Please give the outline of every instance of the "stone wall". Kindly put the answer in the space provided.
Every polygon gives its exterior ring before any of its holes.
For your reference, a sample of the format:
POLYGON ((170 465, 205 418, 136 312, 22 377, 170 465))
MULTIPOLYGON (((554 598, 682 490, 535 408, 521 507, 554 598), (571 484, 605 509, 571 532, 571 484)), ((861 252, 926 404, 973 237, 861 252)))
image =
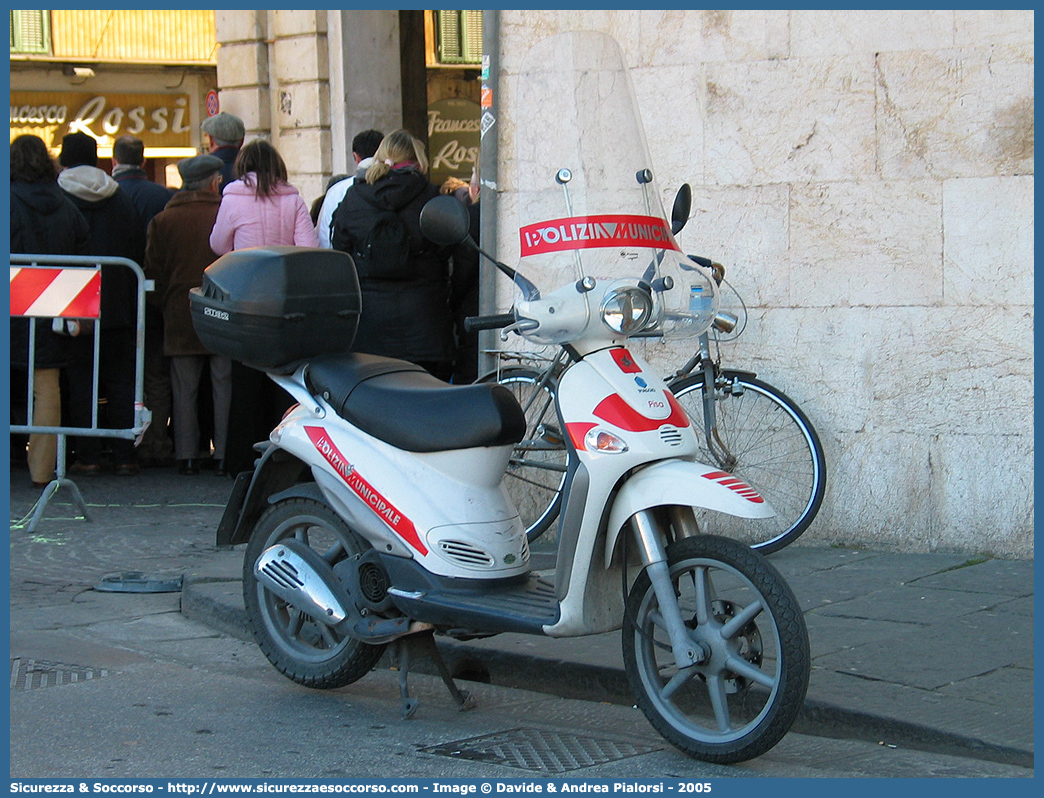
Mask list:
POLYGON ((307 204, 322 194, 330 174, 349 171, 350 143, 352 135, 371 126, 391 130, 401 125, 398 25, 398 11, 258 10, 219 10, 215 12, 218 43, 218 75, 221 109, 242 117, 247 129, 247 139, 264 136, 277 148, 286 163, 291 183, 299 189, 307 204))
MULTIPOLYGON (((829 471, 826 501, 806 539, 810 542, 889 547, 911 551, 959 551, 1033 557, 1033 11, 502 11, 498 120, 500 151, 512 151, 511 82, 519 61, 533 41, 566 29, 597 29, 615 35, 628 58, 666 206, 682 181, 694 187, 694 216, 679 237, 684 249, 721 261, 750 312, 741 338, 721 345, 724 362, 754 370, 804 407, 823 438, 829 471)), ((498 254, 509 262, 518 255, 517 221, 513 216, 511 163, 501 159, 498 254)), ((689 354, 670 345, 648 344, 644 355, 668 372, 689 354)), ((510 288, 501 283, 500 308, 510 305, 510 288)))

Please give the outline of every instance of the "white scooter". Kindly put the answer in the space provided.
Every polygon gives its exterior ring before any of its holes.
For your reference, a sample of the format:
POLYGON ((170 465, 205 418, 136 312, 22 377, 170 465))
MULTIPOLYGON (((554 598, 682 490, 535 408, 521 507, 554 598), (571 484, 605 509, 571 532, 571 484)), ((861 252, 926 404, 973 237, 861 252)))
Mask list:
MULTIPOLYGON (((543 41, 521 63, 518 104, 531 100, 543 109, 531 139, 519 129, 516 156, 521 265, 529 275, 558 276, 561 287, 546 295, 514 269, 519 296, 510 315, 478 318, 478 327, 506 327, 533 342, 564 346, 571 362, 559 381, 555 399, 571 456, 559 524, 555 573, 533 573, 525 531, 501 481, 513 448, 526 432, 524 414, 509 391, 495 384, 450 387, 407 362, 345 352, 359 307, 354 269, 343 253, 287 248, 244 250, 217 260, 192 298, 194 320, 206 346, 262 368, 298 402, 271 434, 254 471, 240 475, 218 533, 219 544, 247 543, 243 579, 246 606, 259 644, 274 666, 294 681, 317 688, 346 686, 371 670, 389 643, 399 655, 404 717, 417 708, 406 686, 409 641, 425 643, 461 709, 471 704, 438 660, 433 634, 465 640, 509 632, 567 638, 622 629, 624 663, 639 706, 664 738, 693 757, 724 764, 762 755, 786 734, 803 703, 809 672, 809 645, 800 607, 779 572, 749 547, 698 529, 693 506, 753 519, 774 514, 756 491, 728 474, 695 461, 698 444, 688 419, 656 370, 627 348, 627 337, 649 331, 696 336, 709 327, 718 306, 712 275, 684 257, 663 212, 619 48, 608 36, 573 33, 543 41), (274 291, 280 307, 270 312, 263 307, 274 291), (710 302, 689 303, 697 293, 710 302)), ((455 197, 438 197, 424 209, 424 235, 442 246, 467 239, 468 213, 455 197)))

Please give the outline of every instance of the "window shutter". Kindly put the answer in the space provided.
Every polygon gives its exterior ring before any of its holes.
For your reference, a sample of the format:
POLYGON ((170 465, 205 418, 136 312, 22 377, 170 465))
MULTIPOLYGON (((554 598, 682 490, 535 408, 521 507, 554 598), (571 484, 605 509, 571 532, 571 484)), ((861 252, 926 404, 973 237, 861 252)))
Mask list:
POLYGON ((19 53, 46 54, 50 52, 49 29, 49 12, 45 10, 10 10, 9 15, 10 29, 10 51, 19 53))
POLYGON ((440 64, 480 64, 482 56, 482 10, 445 10, 437 12, 437 57, 440 64))

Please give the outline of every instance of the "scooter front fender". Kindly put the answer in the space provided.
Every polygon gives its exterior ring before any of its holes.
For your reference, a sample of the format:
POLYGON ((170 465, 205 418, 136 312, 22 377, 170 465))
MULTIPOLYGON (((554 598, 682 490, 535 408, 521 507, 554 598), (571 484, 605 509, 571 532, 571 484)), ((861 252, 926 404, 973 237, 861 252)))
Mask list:
POLYGON ((608 519, 605 567, 609 567, 618 537, 625 523, 637 512, 655 507, 675 505, 703 508, 745 518, 769 518, 777 515, 769 503, 747 484, 728 473, 696 462, 680 460, 666 460, 654 463, 636 472, 627 479, 617 493, 608 519))

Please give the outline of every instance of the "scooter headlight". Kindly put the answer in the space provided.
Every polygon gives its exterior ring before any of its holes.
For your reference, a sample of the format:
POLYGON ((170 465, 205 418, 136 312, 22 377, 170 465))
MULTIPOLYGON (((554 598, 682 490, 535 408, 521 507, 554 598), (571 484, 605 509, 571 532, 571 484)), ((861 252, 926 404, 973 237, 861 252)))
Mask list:
POLYGON ((600 312, 603 323, 614 332, 624 335, 631 335, 641 331, 648 325, 653 313, 653 301, 648 291, 636 286, 625 286, 610 291, 605 297, 601 305, 600 312))

